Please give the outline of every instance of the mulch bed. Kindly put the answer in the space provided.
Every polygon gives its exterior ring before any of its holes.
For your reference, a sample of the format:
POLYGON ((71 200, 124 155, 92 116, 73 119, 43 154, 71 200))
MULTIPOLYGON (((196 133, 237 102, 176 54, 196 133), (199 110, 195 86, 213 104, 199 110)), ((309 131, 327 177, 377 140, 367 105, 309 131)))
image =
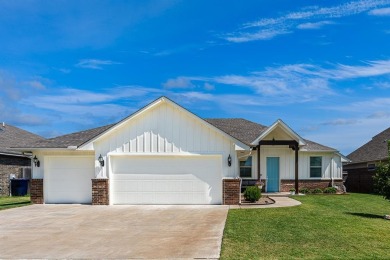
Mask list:
POLYGON ((245 199, 242 199, 241 204, 244 205, 265 205, 274 204, 275 202, 275 201, 271 199, 267 196, 262 196, 257 202, 253 202, 245 201, 245 199))

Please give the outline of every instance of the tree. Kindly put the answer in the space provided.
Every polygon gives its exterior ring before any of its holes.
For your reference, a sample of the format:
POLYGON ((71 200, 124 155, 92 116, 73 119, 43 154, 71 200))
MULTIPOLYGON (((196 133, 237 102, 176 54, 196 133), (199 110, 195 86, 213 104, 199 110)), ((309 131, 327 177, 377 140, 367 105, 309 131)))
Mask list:
POLYGON ((386 162, 382 162, 376 169, 375 175, 373 176, 374 186, 375 187, 377 192, 385 198, 385 199, 390 200, 390 140, 387 140, 388 154, 388 159, 386 162))

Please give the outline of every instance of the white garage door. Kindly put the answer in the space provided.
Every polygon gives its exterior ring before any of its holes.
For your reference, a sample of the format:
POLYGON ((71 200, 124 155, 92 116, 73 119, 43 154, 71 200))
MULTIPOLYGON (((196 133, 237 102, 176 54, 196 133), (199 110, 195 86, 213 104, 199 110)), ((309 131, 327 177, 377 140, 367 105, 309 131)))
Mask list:
POLYGON ((112 201, 113 204, 222 204, 222 164, 220 155, 203 155, 201 156, 111 156, 110 160, 112 168, 112 174, 110 178, 112 201))
POLYGON ((78 157, 64 156, 62 157, 45 157, 44 180, 45 203, 92 203, 92 184, 91 179, 94 178, 94 157, 78 157))

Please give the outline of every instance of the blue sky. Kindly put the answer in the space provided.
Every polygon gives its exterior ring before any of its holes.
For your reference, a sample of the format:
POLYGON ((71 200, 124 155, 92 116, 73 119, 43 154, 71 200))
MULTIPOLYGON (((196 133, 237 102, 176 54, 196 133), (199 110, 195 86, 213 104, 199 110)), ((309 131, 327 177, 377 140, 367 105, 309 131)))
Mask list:
POLYGON ((50 137, 116 122, 163 94, 203 118, 240 117, 269 126, 280 117, 303 137, 338 149, 346 155, 372 138, 376 134, 390 126, 390 0, 342 1, 261 1, 257 0, 235 1, 218 0, 156 1, 60 1, 6 0, 0 2, 0 120, 46 137, 50 137))

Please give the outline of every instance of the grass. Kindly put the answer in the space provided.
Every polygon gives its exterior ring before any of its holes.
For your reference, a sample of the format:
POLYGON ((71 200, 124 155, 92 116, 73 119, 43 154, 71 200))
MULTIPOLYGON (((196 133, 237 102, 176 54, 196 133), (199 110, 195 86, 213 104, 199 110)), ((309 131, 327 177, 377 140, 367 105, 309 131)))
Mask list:
POLYGON ((348 195, 319 195, 297 196, 293 198, 301 201, 302 205, 296 207, 260 209, 241 209, 229 210, 222 244, 221 259, 390 259, 390 221, 384 220, 383 216, 390 213, 390 202, 377 195, 359 194, 352 194, 348 195))
POLYGON ((22 196, 12 197, 4 196, 0 196, 0 210, 1 210, 18 207, 29 205, 31 204, 30 197, 31 196, 22 196))

